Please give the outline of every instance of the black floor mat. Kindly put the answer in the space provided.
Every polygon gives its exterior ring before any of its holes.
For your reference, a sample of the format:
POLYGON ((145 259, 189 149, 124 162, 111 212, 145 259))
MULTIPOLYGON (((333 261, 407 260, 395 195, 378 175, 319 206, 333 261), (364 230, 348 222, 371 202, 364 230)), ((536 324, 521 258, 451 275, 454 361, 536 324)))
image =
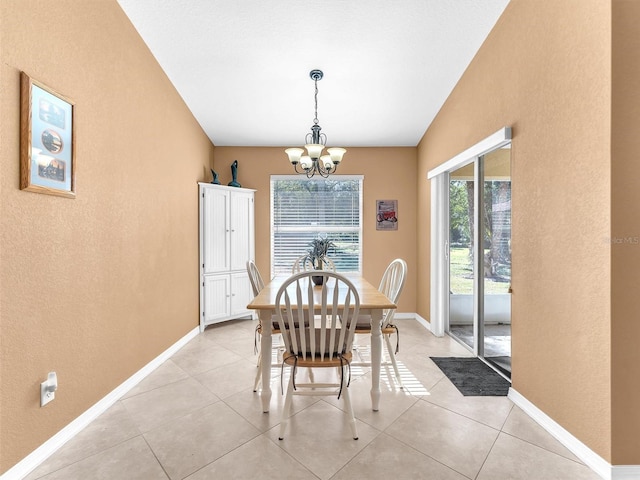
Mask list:
POLYGON ((430 357, 449 379, 458 389, 465 396, 507 396, 511 383, 479 359, 474 357, 430 357))

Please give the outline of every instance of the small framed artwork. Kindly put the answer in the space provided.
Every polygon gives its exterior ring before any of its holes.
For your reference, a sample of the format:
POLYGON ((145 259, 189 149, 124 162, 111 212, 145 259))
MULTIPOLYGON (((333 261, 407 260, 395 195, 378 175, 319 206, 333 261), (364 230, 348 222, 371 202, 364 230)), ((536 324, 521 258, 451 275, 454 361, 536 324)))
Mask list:
POLYGON ((74 106, 73 102, 21 72, 21 83, 20 170, 20 188, 23 190, 66 197, 75 198, 75 169, 74 106))
POLYGON ((398 230, 398 200, 376 200, 376 230, 398 230))

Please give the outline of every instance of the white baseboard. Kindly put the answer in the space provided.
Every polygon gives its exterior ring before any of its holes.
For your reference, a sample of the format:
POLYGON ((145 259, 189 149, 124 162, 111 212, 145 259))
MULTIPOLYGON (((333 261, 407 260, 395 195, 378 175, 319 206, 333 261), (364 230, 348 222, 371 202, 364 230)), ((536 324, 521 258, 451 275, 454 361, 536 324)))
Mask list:
POLYGON ((429 331, 432 332, 430 322, 425 319, 416 313, 397 313, 394 315, 394 319, 403 320, 414 320, 416 321, 429 331))
POLYGON ((415 313, 413 318, 430 332, 433 333, 432 329, 431 328, 431 323, 419 315, 420 314, 415 313))
MULTIPOLYGON (((170 347, 69 424, 0 477, 0 480, 18 480, 22 479, 111 406, 188 342, 199 334, 199 327, 196 327, 170 347)), ((635 480, 640 479, 640 465, 623 465, 613 466, 585 445, 544 413, 514 389, 510 388, 508 398, 595 472, 605 480, 635 480)), ((395 319, 414 319, 431 332, 430 323, 416 313, 395 314, 395 319)))
POLYGON ((95 404, 48 440, 17 464, 0 476, 0 480, 20 480, 32 471, 95 419, 103 413, 124 395, 192 339, 199 334, 199 327, 196 327, 170 347, 95 404))
POLYGON ((619 465, 617 466, 611 466, 612 473, 611 478, 613 480, 636 480, 640 479, 640 465, 619 465))
POLYGON ((640 465, 625 465, 613 466, 597 454, 539 409, 532 403, 514 389, 510 388, 508 398, 568 449, 590 468, 605 480, 635 480, 640 479, 640 465))
MULTIPOLYGON (((640 480, 640 465, 617 465, 613 466, 572 435, 514 389, 510 388, 508 398, 525 412, 597 474, 605 480, 640 480)), ((416 313, 397 313, 394 318, 403 320, 410 319, 417 321, 433 334, 431 323, 416 313)))

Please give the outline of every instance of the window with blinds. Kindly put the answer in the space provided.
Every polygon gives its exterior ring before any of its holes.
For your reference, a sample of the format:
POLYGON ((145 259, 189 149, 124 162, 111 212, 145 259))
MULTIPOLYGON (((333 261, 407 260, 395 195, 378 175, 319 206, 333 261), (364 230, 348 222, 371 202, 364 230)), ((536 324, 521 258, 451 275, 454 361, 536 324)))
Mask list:
POLYGON ((329 250, 329 257, 335 262, 337 272, 361 272, 362 230, 362 176, 345 176, 333 175, 328 178, 309 178, 297 176, 271 176, 271 183, 271 271, 272 275, 290 274, 295 259, 305 254, 310 241, 317 236, 325 236, 332 240, 336 247, 329 250))

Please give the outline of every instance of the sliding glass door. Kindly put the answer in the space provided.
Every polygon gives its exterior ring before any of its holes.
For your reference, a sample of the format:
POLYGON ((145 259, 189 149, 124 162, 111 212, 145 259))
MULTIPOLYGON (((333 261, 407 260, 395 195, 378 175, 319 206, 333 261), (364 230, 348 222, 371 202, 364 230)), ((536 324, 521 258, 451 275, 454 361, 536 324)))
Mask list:
POLYGON ((447 332, 505 375, 510 377, 511 367, 510 289, 511 277, 511 205, 510 144, 476 157, 472 162, 448 171, 448 237, 445 253, 448 260, 449 300, 447 332))
POLYGON ((476 349, 476 335, 474 331, 474 320, 475 316, 474 299, 476 271, 474 264, 474 164, 470 163, 449 173, 449 233, 448 248, 449 270, 449 333, 472 349, 476 349))
POLYGON ((510 155, 509 144, 507 146, 489 153, 482 158, 483 201, 481 210, 483 215, 482 228, 483 249, 482 324, 483 357, 504 374, 510 377, 511 371, 511 202, 510 155))

